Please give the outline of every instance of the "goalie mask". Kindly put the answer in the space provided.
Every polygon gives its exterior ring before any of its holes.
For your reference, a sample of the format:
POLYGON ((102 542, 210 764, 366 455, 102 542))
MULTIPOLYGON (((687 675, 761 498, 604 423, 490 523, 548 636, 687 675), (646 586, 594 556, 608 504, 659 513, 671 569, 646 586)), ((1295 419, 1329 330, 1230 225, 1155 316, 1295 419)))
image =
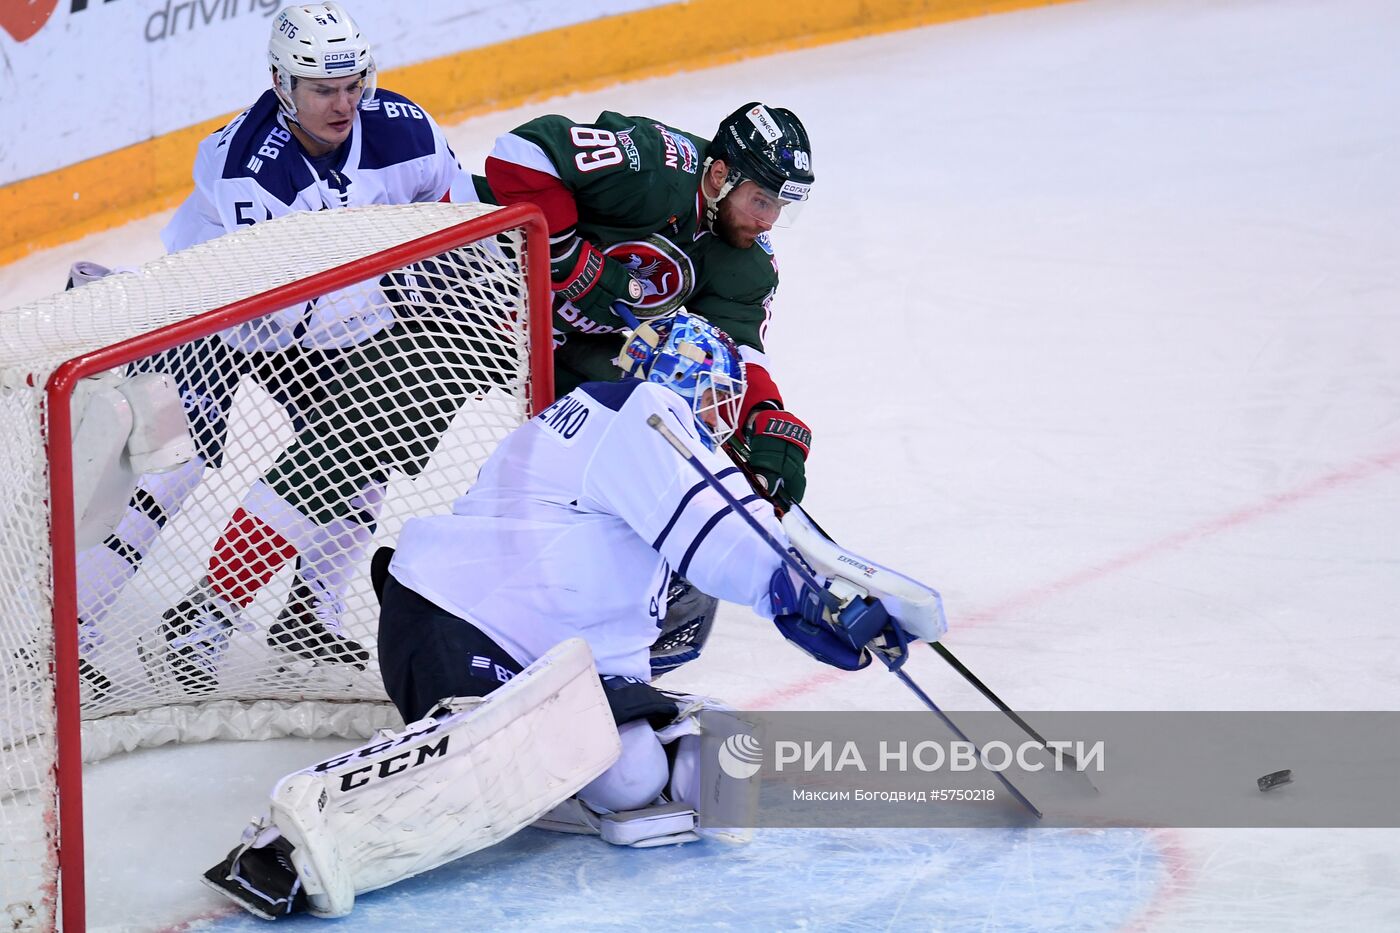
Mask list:
POLYGON ((626 374, 665 386, 688 401, 701 439, 713 451, 735 432, 746 386, 744 369, 737 347, 728 335, 701 317, 683 311, 642 324, 629 339, 617 361, 626 374))
POLYGON ((274 80, 274 88, 284 113, 295 120, 297 108, 292 98, 292 91, 297 78, 324 79, 363 75, 365 89, 362 100, 372 100, 376 85, 376 69, 369 45, 352 18, 335 2, 286 7, 278 14, 273 23, 268 50, 268 57, 274 80))
POLYGON ((784 108, 772 108, 758 102, 749 102, 723 120, 706 152, 705 168, 715 160, 722 160, 729 170, 718 194, 713 198, 706 196, 706 219, 712 230, 722 200, 729 196, 745 179, 754 182, 758 190, 746 189, 746 200, 737 208, 775 226, 789 226, 808 197, 814 180, 809 140, 805 129, 794 113, 784 108))

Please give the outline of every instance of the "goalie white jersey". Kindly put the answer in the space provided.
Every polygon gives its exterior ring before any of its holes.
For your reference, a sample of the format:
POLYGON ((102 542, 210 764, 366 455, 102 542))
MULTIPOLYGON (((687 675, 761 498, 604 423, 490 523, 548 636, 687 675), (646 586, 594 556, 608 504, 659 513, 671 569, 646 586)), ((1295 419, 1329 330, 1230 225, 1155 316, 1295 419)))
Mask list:
POLYGON ((672 570, 714 597, 750 606, 767 619, 769 583, 781 560, 645 420, 657 413, 779 542, 787 540, 769 504, 755 494, 740 471, 699 442, 692 414, 681 397, 660 386, 631 379, 614 383, 587 383, 565 396, 507 438, 484 465, 476 484, 453 504, 452 514, 408 520, 390 569, 397 580, 431 601, 474 624, 526 666, 567 637, 583 637, 592 649, 599 673, 650 680, 649 649, 658 634, 672 570))

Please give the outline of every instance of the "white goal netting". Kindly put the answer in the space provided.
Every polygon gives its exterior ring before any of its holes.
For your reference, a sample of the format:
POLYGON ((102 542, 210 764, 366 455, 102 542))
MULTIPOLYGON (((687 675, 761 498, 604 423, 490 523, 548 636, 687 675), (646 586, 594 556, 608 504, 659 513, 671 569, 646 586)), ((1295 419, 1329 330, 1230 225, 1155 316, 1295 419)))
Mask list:
MULTIPOLYGON (((376 655, 377 604, 368 570, 376 548, 394 541, 406 517, 443 511, 467 488, 499 439, 548 399, 550 380, 531 360, 549 360, 548 296, 539 268, 530 291, 525 230, 534 214, 472 205, 433 204, 330 211, 276 219, 0 315, 0 820, 0 928, 47 929, 57 922, 60 890, 67 919, 77 847, 62 799, 81 787, 78 763, 61 759, 59 736, 76 727, 58 714, 55 696, 79 696, 83 760, 164 742, 288 735, 365 735, 398 721, 380 683, 376 655), (105 521, 79 522, 76 552, 51 547, 45 384, 61 363, 98 352, 138 357, 104 378, 166 373, 178 389, 195 443, 196 458, 167 472, 145 475, 105 521), (77 619, 64 618, 61 584, 57 618, 60 646, 76 632, 76 684, 55 683, 55 568, 76 567, 77 619)), ((86 412, 80 395, 70 408, 75 426, 86 412)))

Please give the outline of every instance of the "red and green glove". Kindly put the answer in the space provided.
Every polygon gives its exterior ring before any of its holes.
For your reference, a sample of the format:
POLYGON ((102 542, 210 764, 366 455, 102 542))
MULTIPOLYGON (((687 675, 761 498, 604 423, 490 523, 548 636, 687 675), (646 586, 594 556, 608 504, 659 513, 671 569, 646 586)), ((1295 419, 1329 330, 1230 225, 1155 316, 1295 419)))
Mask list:
POLYGON ((775 408, 760 408, 751 418, 745 439, 748 450, 748 465, 766 486, 766 490, 781 506, 800 502, 805 492, 805 461, 810 449, 811 431, 801 419, 786 410, 775 408))
MULTIPOLYGON (((557 295, 567 300, 591 323, 621 330, 625 323, 614 313, 612 306, 617 300, 633 306, 643 298, 642 283, 631 276, 622 264, 605 256, 594 244, 575 236, 551 263, 551 276, 553 289, 557 295)), ((564 316, 566 328, 592 330, 564 316)))

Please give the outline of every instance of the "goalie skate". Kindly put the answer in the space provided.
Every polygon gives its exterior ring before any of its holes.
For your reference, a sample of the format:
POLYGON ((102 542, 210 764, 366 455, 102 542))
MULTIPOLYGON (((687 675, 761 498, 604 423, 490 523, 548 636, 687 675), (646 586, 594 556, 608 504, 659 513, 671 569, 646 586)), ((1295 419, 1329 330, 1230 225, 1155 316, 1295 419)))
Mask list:
POLYGON ((189 695, 208 694, 217 687, 218 668, 237 620, 221 604, 205 578, 187 593, 186 598, 164 614, 157 630, 142 637, 138 644, 138 654, 149 679, 157 686, 173 683, 189 695))
POLYGON ((275 651, 314 665, 330 664, 350 666, 358 670, 365 670, 371 655, 359 642, 343 635, 340 621, 343 607, 338 600, 298 577, 293 586, 286 605, 268 631, 267 642, 275 651))
POLYGON ((203 883, 244 909, 265 920, 274 920, 281 916, 305 911, 308 907, 307 897, 291 860, 292 845, 283 838, 277 838, 265 847, 255 848, 246 843, 235 847, 225 859, 205 872, 201 879, 203 883))

